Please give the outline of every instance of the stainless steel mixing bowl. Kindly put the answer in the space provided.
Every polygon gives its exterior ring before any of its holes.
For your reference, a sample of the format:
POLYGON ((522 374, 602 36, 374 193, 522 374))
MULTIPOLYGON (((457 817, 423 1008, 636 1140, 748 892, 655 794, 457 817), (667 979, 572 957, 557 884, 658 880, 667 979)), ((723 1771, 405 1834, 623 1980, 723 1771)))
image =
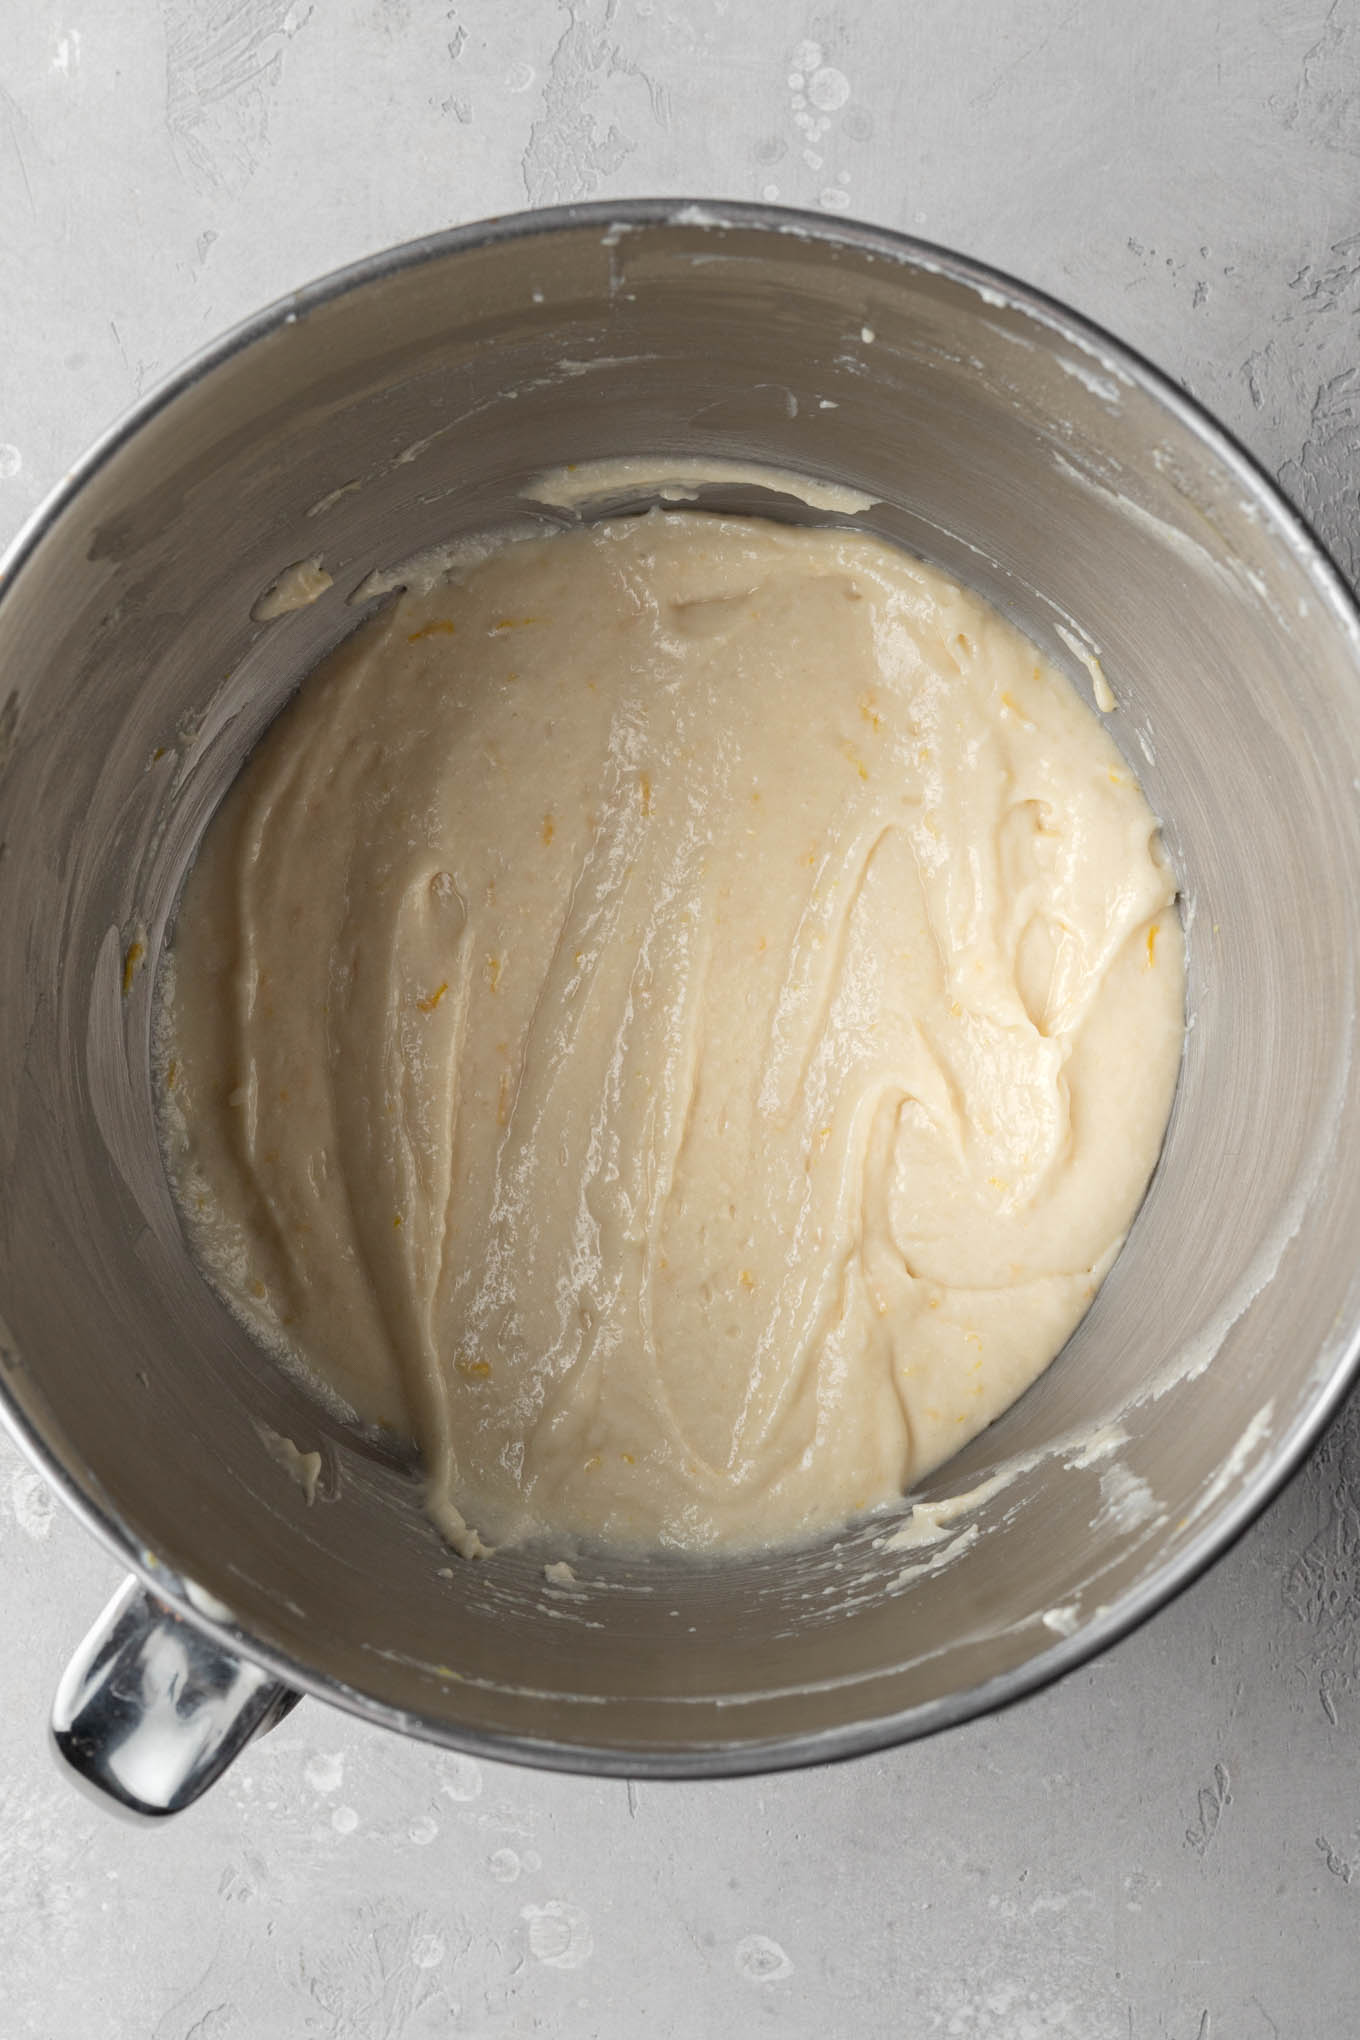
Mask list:
MULTIPOLYGON (((1350 1383, 1356 1360, 1360 1099, 1352 1063, 1360 845, 1360 637, 1355 610, 1324 555, 1268 482, 1200 410, 1129 352, 1034 292, 951 255, 875 230, 761 208, 643 203, 506 218, 394 251, 308 289, 241 328, 146 401, 85 460, 12 550, 0 596, 0 1403, 17 1437, 79 1515, 141 1576, 83 1652, 59 1699, 58 1736, 74 1762, 131 1805, 179 1805, 302 1689, 431 1741, 568 1769, 690 1776, 807 1763, 919 1735, 1013 1699, 1112 1641, 1218 1554, 1292 1470, 1350 1383), (215 801, 298 677, 365 612, 346 601, 367 575, 457 533, 521 516, 526 485, 546 466, 626 453, 772 463, 864 491, 877 506, 854 519, 972 582, 1089 685, 1062 630, 1098 648, 1120 706, 1110 722, 1161 815, 1191 906, 1191 1033, 1162 1165, 1127 1247, 1088 1318, 1043 1380, 920 1493, 937 1500, 1002 1475, 932 1546, 892 1550, 880 1521, 800 1551, 724 1563, 583 1557, 579 1593, 547 1586, 541 1550, 452 1565, 421 1510, 415 1468, 324 1414, 252 1346, 195 1274, 180 1237, 155 1143, 149 1064, 153 976, 181 879, 215 801), (334 583, 312 607, 260 625, 251 607, 284 565, 319 553, 334 583), (270 1451, 279 1436, 323 1454, 314 1506, 270 1451)), ((730 485, 702 500, 807 517, 805 505, 730 485)))

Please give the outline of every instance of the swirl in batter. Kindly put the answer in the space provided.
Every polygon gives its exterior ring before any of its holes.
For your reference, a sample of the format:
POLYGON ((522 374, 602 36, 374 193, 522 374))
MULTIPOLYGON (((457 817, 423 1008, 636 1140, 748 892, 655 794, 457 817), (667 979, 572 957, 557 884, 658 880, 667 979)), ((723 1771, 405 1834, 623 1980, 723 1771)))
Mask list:
POLYGON ((1115 1256, 1157 1158, 1183 1034, 1183 940, 1155 820, 1125 760, 1066 679, 977 597, 870 537, 689 513, 656 514, 497 547, 426 594, 403 596, 324 662, 269 731, 213 821, 188 882, 173 946, 169 1138, 175 1186, 202 1266, 235 1309, 369 1419, 402 1429, 422 1448, 432 1513, 458 1551, 540 1530, 629 1544, 717 1548, 798 1538, 893 1498, 1010 1404, 1062 1346, 1115 1256))

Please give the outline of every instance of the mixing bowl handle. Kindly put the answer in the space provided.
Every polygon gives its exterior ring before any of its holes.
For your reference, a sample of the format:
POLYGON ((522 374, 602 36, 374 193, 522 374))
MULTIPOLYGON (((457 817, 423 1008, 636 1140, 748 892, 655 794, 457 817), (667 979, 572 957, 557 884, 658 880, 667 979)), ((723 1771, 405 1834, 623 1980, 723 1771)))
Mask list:
POLYGON ((183 1616, 154 1597, 136 1577, 127 1579, 79 1647, 58 1686, 52 1714, 52 1736, 57 1751, 87 1790, 128 1815, 155 1818, 180 1812, 214 1783, 250 1741, 280 1722, 301 1696, 253 1664, 235 1657, 183 1616))

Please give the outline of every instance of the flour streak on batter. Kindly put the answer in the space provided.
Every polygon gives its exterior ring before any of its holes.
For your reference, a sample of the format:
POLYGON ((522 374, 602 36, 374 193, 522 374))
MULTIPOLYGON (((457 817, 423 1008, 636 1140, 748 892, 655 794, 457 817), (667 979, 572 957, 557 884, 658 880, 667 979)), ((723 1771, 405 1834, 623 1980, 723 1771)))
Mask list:
POLYGON ((533 1530, 698 1549, 792 1538, 891 1499, 1005 1408, 1061 1347, 1109 1266, 1153 1168, 1174 1086, 1182 1035, 1183 944, 1153 816, 1120 753, 1062 676, 977 598, 872 538, 689 513, 659 514, 506 545, 387 610, 324 663, 269 732, 215 819, 186 889, 174 945, 165 1120, 177 1192, 204 1269, 238 1310, 369 1418, 412 1432, 424 1453, 431 1511, 459 1551, 533 1530))

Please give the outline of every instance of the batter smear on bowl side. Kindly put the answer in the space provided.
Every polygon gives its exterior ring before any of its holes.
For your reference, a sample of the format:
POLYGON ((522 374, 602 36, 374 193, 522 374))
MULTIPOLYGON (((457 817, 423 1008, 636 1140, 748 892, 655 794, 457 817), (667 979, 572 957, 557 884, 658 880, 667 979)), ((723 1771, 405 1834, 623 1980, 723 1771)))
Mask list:
POLYGON ((892 1499, 996 1416, 1049 1363, 1089 1305, 1143 1196, 1168 1117, 1183 1036, 1183 939, 1156 821, 1123 756, 1063 675, 973 593, 869 536, 683 511, 508 542, 386 608, 314 671, 259 745, 211 824, 186 885, 165 980, 164 1120, 174 1185, 200 1265, 244 1320, 368 1419, 413 1435, 424 1457, 430 1512, 465 1556, 538 1530, 633 1546, 721 1549, 796 1539, 892 1499))

